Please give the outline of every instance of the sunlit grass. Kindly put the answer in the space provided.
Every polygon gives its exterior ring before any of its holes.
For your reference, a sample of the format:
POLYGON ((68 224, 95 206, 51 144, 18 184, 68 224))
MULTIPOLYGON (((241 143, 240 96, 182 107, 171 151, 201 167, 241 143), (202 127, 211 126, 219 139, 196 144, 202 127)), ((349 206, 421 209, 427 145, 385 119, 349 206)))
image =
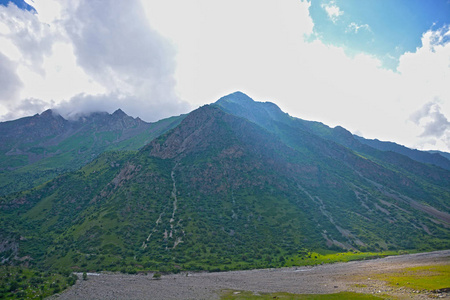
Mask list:
POLYGON ((321 264, 343 262, 347 262, 357 260, 363 260, 370 259, 379 258, 391 255, 397 255, 400 253, 393 251, 387 251, 385 252, 349 252, 326 254, 323 255, 315 252, 311 252, 306 255, 302 255, 291 257, 287 260, 285 266, 289 267, 296 266, 318 265, 321 264))
POLYGON ((249 299, 291 299, 318 300, 349 299, 364 300, 369 299, 383 299, 376 296, 365 294, 350 292, 343 292, 331 294, 302 294, 280 293, 255 293, 248 291, 227 291, 223 293, 221 300, 238 299, 244 300, 249 299))
POLYGON ((428 290, 436 290, 450 287, 450 263, 445 265, 424 266, 407 268, 400 272, 375 275, 374 278, 385 281, 390 285, 394 286, 398 286, 421 290, 423 289, 428 290))

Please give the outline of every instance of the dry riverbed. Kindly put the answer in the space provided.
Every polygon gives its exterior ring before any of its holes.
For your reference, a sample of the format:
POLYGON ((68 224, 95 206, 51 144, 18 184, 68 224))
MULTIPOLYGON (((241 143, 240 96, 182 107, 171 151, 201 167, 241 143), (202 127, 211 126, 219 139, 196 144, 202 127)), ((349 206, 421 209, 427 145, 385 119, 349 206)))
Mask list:
POLYGON ((213 273, 187 273, 163 275, 160 280, 152 280, 152 274, 145 275, 105 274, 88 274, 88 280, 84 281, 80 278, 75 285, 60 295, 52 298, 63 299, 218 299, 224 290, 251 291, 255 293, 285 292, 299 294, 319 294, 336 293, 342 291, 351 291, 381 295, 389 295, 401 299, 412 299, 449 298, 449 293, 431 293, 400 287, 392 287, 377 278, 377 274, 388 274, 398 272, 406 268, 430 265, 443 265, 450 264, 450 250, 443 251, 396 256, 372 260, 330 264, 311 267, 301 267, 213 273))

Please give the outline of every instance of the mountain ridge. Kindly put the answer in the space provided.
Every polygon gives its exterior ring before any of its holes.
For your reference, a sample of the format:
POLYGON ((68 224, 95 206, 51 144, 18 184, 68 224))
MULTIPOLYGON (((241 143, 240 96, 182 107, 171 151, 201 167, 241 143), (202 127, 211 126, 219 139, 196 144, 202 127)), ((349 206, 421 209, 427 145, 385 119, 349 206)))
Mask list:
POLYGON ((31 188, 65 172, 75 170, 90 161, 101 153, 108 150, 136 150, 142 147, 155 137, 177 125, 185 116, 172 117, 153 123, 147 123, 138 118, 134 118, 127 115, 120 109, 111 114, 104 112, 96 112, 87 116, 81 115, 71 119, 66 119, 54 111, 49 109, 40 114, 15 120, 0 123, 0 180, 0 195, 19 191, 31 188))
POLYGON ((439 153, 439 151, 434 151, 436 153, 428 153, 433 151, 422 151, 415 149, 411 149, 393 142, 381 142, 377 140, 369 140, 359 136, 351 134, 348 130, 340 126, 332 128, 320 122, 314 121, 308 121, 293 117, 283 111, 275 104, 271 102, 257 102, 242 92, 235 92, 219 99, 213 104, 218 105, 228 112, 248 119, 260 125, 269 130, 273 130, 273 122, 279 122, 303 129, 322 137, 326 139, 332 140, 352 149, 360 149, 362 144, 381 151, 391 151, 408 157, 418 162, 432 164, 448 170, 450 170, 450 161, 446 156, 439 153), (239 104, 238 99, 246 105, 239 104), (242 115, 242 112, 248 112, 247 115, 242 115))
POLYGON ((247 118, 236 116, 213 104, 201 107, 187 115, 178 125, 165 132, 137 151, 105 152, 77 171, 65 174, 33 190, 5 197, 0 200, 3 234, 11 237, 18 249, 14 254, 18 257, 30 256, 40 266, 69 267, 84 270, 156 269, 161 270, 219 270, 283 266, 287 259, 299 259, 310 251, 374 251, 412 249, 428 250, 449 248, 450 196, 450 172, 442 168, 421 164, 403 156, 404 162, 396 165, 382 156, 366 156, 332 140, 315 134, 302 123, 282 114, 272 105, 270 111, 280 119, 274 121, 270 114, 259 114, 249 106, 244 114, 258 119, 266 128, 247 118))

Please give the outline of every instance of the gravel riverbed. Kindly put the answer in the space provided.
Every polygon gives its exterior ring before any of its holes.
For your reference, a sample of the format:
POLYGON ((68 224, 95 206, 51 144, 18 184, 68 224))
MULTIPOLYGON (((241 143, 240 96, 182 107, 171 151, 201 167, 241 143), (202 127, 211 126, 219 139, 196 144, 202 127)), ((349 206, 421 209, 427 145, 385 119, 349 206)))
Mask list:
POLYGON ((59 295, 54 295, 51 299, 193 299, 220 299, 220 295, 224 290, 251 291, 255 293, 278 292, 286 292, 300 294, 317 294, 336 293, 342 291, 350 291, 382 295, 390 295, 402 299, 430 299, 430 297, 449 298, 449 293, 432 293, 388 286, 384 282, 370 278, 376 274, 384 274, 398 271, 405 268, 426 265, 435 265, 450 264, 450 250, 388 257, 379 259, 320 265, 312 267, 300 267, 273 269, 238 271, 211 273, 186 273, 163 275, 160 280, 154 280, 151 273, 134 275, 102 273, 98 274, 88 274, 88 280, 84 281, 80 278, 75 285, 59 295))

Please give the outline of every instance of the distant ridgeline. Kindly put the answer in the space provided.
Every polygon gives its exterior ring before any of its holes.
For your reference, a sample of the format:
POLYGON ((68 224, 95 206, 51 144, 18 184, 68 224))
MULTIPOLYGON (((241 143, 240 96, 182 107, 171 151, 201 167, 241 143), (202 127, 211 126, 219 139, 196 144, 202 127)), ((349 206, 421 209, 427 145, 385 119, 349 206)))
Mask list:
POLYGON ((147 123, 138 118, 132 118, 119 109, 112 114, 104 113, 94 113, 88 116, 81 116, 73 120, 67 120, 51 110, 33 116, 11 121, 0 123, 0 196, 23 190, 30 189, 55 177, 60 174, 78 169, 105 151, 118 150, 137 150, 145 145, 157 136, 178 125, 184 116, 168 118, 155 123, 147 123))
POLYGON ((326 254, 335 251, 433 250, 450 248, 450 175, 448 158, 436 153, 419 152, 394 144, 384 151, 387 144, 354 136, 342 127, 330 128, 321 123, 306 121, 289 116, 272 103, 255 102, 244 94, 237 92, 196 110, 186 116, 174 117, 150 124, 127 116, 121 111, 111 114, 96 114, 71 122, 48 111, 36 116, 0 124, 1 154, 0 186, 3 196, 0 201, 0 235, 2 243, 0 258, 4 264, 23 264, 79 270, 106 270, 131 272, 153 270, 176 272, 180 270, 223 270, 285 266, 311 259, 311 250, 326 254))

